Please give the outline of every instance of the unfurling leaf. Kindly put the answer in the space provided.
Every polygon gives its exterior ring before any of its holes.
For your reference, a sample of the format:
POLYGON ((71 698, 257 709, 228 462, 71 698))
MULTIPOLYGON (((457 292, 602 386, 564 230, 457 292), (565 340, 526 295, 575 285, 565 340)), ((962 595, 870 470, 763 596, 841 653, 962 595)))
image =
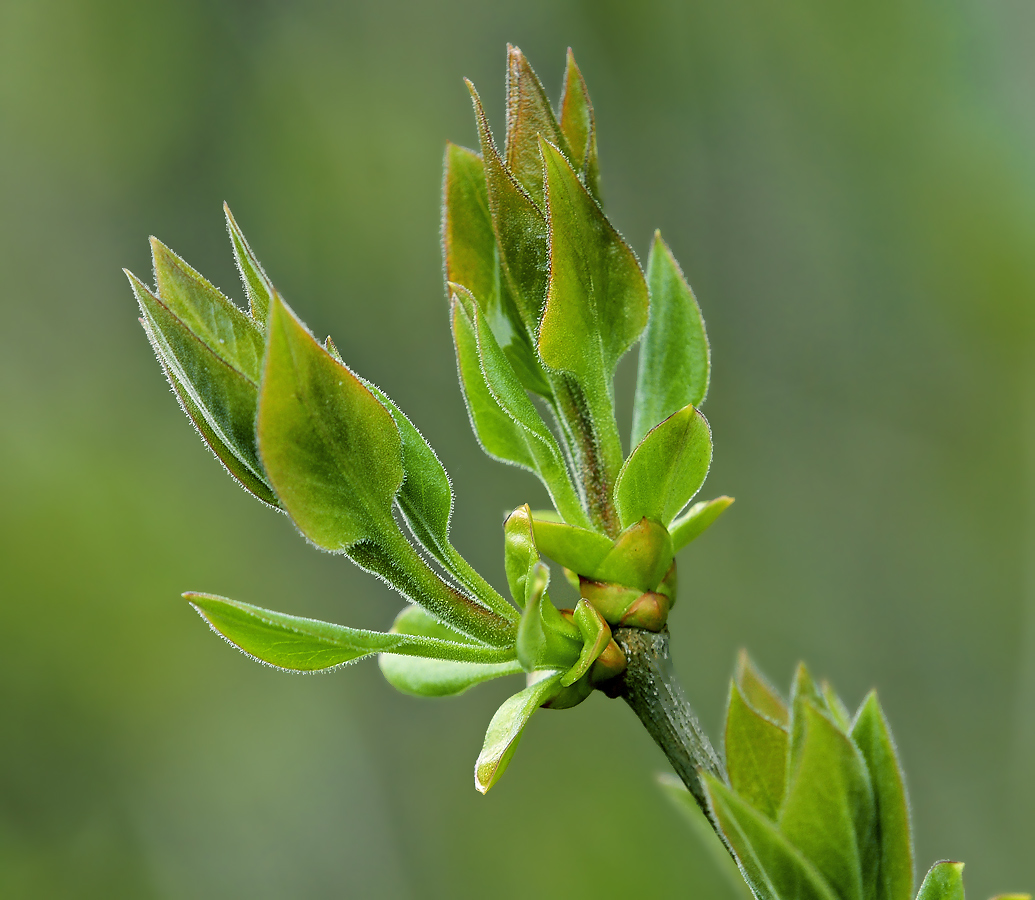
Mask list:
POLYGON ((872 782, 881 839, 880 862, 876 900, 911 900, 913 889, 914 863, 908 801, 903 774, 891 733, 875 692, 871 692, 862 705, 851 731, 851 737, 866 762, 872 782))
POLYGON ((823 876, 787 838, 783 836, 774 824, 711 774, 703 773, 703 781, 712 815, 733 849, 745 878, 759 900, 842 900, 823 876))
POLYGON ((224 203, 224 212, 232 242, 235 261, 248 297, 252 319, 264 330, 269 308, 276 291, 235 220, 228 205, 224 203))
POLYGON ((473 295, 497 341, 526 388, 548 398, 551 394, 551 388, 538 357, 531 335, 514 299, 508 278, 502 268, 487 194, 485 168, 479 154, 450 143, 447 148, 443 192, 443 247, 447 282, 461 285, 473 295))
POLYGON ((579 524, 588 524, 582 505, 571 483, 562 451, 499 348, 474 299, 461 286, 455 286, 452 304, 453 333, 460 377, 473 428, 484 450, 493 457, 529 470, 537 475, 549 492, 556 507, 566 520, 579 524))
POLYGON ((536 544, 543 554, 576 573, 588 574, 596 570, 601 562, 610 554, 613 548, 613 541, 596 532, 562 522, 552 521, 544 517, 548 514, 537 512, 532 515, 536 544))
POLYGON ((547 223, 545 215, 503 163, 493 141, 481 102, 473 85, 468 82, 475 110, 486 180, 487 194, 501 265, 514 301, 529 337, 535 335, 545 301, 547 264, 547 223))
POLYGON ((562 673, 558 672, 539 679, 517 694, 507 699, 494 715, 487 730, 482 750, 475 764, 475 788, 484 794, 497 782, 504 772, 516 748, 523 730, 534 711, 562 690, 560 683, 562 673))
POLYGON ((700 310, 688 283, 660 233, 656 231, 650 254, 647 278, 650 291, 650 311, 648 324, 640 346, 631 443, 636 445, 651 428, 688 404, 699 408, 707 393, 710 367, 710 351, 700 310))
POLYGON ((546 591, 549 581, 549 569, 540 562, 535 562, 530 571, 526 588, 526 599, 517 637, 517 655, 527 673, 543 670, 556 670, 567 671, 575 664, 582 649, 582 639, 578 628, 558 611, 551 601, 546 591))
POLYGON ((185 597, 217 633, 255 659, 276 667, 299 672, 322 671, 378 653, 386 652, 462 662, 496 665, 508 663, 513 657, 513 651, 473 643, 460 637, 447 639, 439 637, 359 630, 316 620, 294 616, 207 594, 187 593, 185 597))
MULTIPOLYGON (((390 652, 379 655, 378 662, 383 675, 392 686, 405 693, 419 696, 434 697, 456 695, 479 683, 501 677, 522 673, 521 664, 515 659, 492 663, 405 656, 390 652)), ((470 644, 470 639, 443 624, 419 607, 409 606, 400 613, 392 627, 392 633, 419 636, 433 639, 470 644)))
POLYGON ((541 138, 540 144, 546 175, 548 217, 550 225, 549 252, 549 283, 538 335, 539 354, 547 368, 572 375, 584 396, 589 422, 598 442, 606 483, 612 483, 621 465, 622 452, 614 417, 612 381, 618 360, 639 337, 647 323, 649 300, 646 283, 632 250, 613 227, 571 167, 561 150, 541 138))
MULTIPOLYGON (((175 304, 187 320, 208 322, 200 331, 194 330, 160 297, 151 292, 140 280, 126 271, 141 311, 141 320, 152 346, 184 409, 212 450, 231 474, 247 489, 264 502, 277 507, 278 503, 259 458, 255 434, 259 374, 256 362, 262 356, 262 338, 240 311, 205 282, 193 292, 176 289, 176 280, 166 273, 160 281, 165 283, 175 304), (195 292, 203 298, 204 317, 188 305, 195 292), (229 343, 220 334, 237 334, 229 343), (223 325, 213 324, 213 319, 224 319, 223 325)), ((182 263, 156 241, 156 266, 160 259, 164 269, 179 271, 182 263)))
POLYGON ((741 694, 748 703, 758 712, 777 724, 786 728, 789 724, 790 718, 787 705, 783 698, 755 666, 744 649, 739 652, 734 676, 741 694))
POLYGON ((624 528, 644 517, 668 526, 704 483, 711 461, 712 447, 710 430, 707 421, 693 406, 687 406, 654 427, 635 448, 624 465, 615 487, 615 502, 624 528))
POLYGON ((963 872, 964 864, 960 862, 950 861, 941 861, 932 866, 924 880, 917 895, 916 900, 964 900, 963 872))
POLYGON ((551 107, 542 84, 519 48, 508 44, 507 105, 507 126, 504 155, 507 168, 541 209, 545 208, 543 164, 540 156, 538 143, 540 135, 559 148, 571 160, 572 155, 565 137, 551 107))
POLYGON ((673 521, 669 527, 676 552, 698 537, 734 502, 734 497, 722 496, 709 501, 701 501, 691 506, 684 514, 673 521))
POLYGON ((589 672, 594 663, 612 640, 612 633, 607 623, 598 611, 584 599, 580 599, 573 613, 573 620, 579 631, 583 642, 578 659, 564 675, 561 682, 562 686, 569 687, 589 672))
POLYGON ((560 126, 570 148, 573 165, 591 193, 599 200, 599 169, 597 153, 597 140, 595 118, 587 87, 582 75, 575 62, 574 56, 570 48, 567 53, 563 92, 560 109, 560 126))
POLYGON ((787 730, 752 707, 741 693, 735 680, 731 684, 725 727, 725 747, 726 767, 731 785, 741 797, 770 819, 776 821, 785 792, 790 739, 787 730))
POLYGON ((857 747, 809 697, 798 693, 792 708, 791 753, 785 799, 779 813, 778 829, 847 900, 865 900, 873 895, 876 884, 879 855, 876 809, 873 792, 865 762, 857 747))

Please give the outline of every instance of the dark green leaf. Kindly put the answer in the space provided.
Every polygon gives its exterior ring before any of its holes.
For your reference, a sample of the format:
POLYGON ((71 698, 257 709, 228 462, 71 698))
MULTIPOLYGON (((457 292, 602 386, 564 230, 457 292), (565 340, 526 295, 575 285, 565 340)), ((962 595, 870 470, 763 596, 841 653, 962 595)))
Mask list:
POLYGON ((942 861, 935 864, 929 871, 917 895, 916 900, 964 900, 964 888, 962 875, 964 864, 960 862, 948 861, 942 861))
POLYGON ((507 127, 504 156, 509 170, 540 208, 544 208, 544 190, 543 167, 538 144, 540 135, 559 148, 569 159, 573 157, 551 107, 542 84, 519 48, 508 45, 507 108, 507 127))
POLYGON ((635 448, 624 465, 615 486, 615 503, 624 528, 644 517, 667 526, 698 491, 706 478, 712 455, 711 435, 707 420, 692 406, 687 406, 654 427, 635 448))
POLYGON ((249 490, 265 502, 277 505, 277 500, 268 483, 258 455, 255 433, 258 392, 257 382, 225 360, 197 336, 131 273, 126 272, 142 312, 142 323, 156 353, 184 409, 206 441, 230 472, 249 490))
MULTIPOLYGON (((493 679, 523 672, 517 659, 493 663, 481 663, 425 658, 384 653, 379 656, 379 665, 386 680, 400 691, 413 695, 434 697, 458 694, 477 684, 493 679)), ((447 641, 469 643, 467 638, 437 620, 419 607, 409 606, 400 613, 391 629, 393 633, 419 636, 447 641)))
POLYGON ((751 900, 754 896, 744 879, 736 863, 727 851, 721 840, 716 834, 707 818, 692 795, 678 778, 668 773, 658 774, 658 782, 664 793, 684 816, 716 867, 722 874, 733 894, 746 900, 751 900))
POLYGON ((701 501, 693 505, 681 516, 671 523, 669 530, 672 536, 674 549, 678 551, 699 536, 734 502, 734 497, 722 496, 709 501, 701 501))
POLYGON ((510 291, 529 336, 535 335, 546 297, 547 262, 547 223, 544 214, 505 166, 497 151, 479 98, 472 84, 468 83, 474 105, 485 172, 488 200, 502 266, 510 291))
POLYGON ((881 856, 876 900, 910 900, 913 890, 914 863, 908 803, 903 773, 889 728, 875 692, 871 692, 863 703, 851 731, 852 740, 859 749, 867 765, 873 786, 881 838, 881 856))
POLYGON ((754 710, 777 724, 786 728, 789 724, 790 718, 786 703, 782 697, 754 665, 746 651, 742 649, 739 651, 735 673, 735 678, 741 695, 754 710))
POLYGON ((865 762, 852 742, 816 704, 803 693, 798 693, 793 704, 792 738, 788 782, 778 821, 780 832, 805 855, 845 900, 867 900, 875 891, 879 849, 874 796, 865 762))
POLYGON ((282 669, 302 672, 323 671, 377 653, 387 652, 485 664, 506 664, 514 651, 490 648, 465 641, 403 634, 366 631, 281 613, 207 594, 187 593, 185 597, 217 633, 255 659, 282 669))
POLYGON ((568 520, 578 524, 588 524, 582 505, 572 485, 560 447, 518 380, 512 368, 501 352, 476 303, 462 287, 455 286, 452 307, 453 332, 460 376, 473 428, 484 450, 491 456, 527 469, 535 473, 547 488, 558 511, 568 520))
POLYGON ((504 617, 516 622, 519 617, 516 611, 455 549, 448 538, 453 499, 451 486, 447 473, 430 445, 391 399, 372 383, 364 381, 368 388, 390 412, 399 430, 402 444, 402 457, 405 477, 396 500, 411 531, 424 548, 440 563, 447 572, 484 604, 504 617))
POLYGON ((547 367, 573 376, 582 390, 592 430, 600 444, 600 455, 610 482, 621 466, 622 452, 614 417, 611 383, 618 360, 637 339, 647 323, 649 303, 647 287, 635 255, 611 225, 558 148, 541 140, 546 175, 548 216, 550 228, 549 284, 538 335, 539 355, 547 367))
POLYGON ((443 246, 447 281, 462 285, 474 296, 500 346, 526 388, 547 397, 551 394, 550 386, 539 360, 529 332, 514 301, 507 279, 502 269, 488 199, 484 165, 479 154, 449 143, 446 154, 443 212, 443 246))
POLYGON ((561 673, 558 672, 536 681, 519 693, 507 699, 494 715, 489 725, 481 752, 475 764, 475 786, 478 791, 485 793, 496 783, 505 771, 516 748, 522 732, 531 716, 543 703, 547 702, 562 689, 560 685, 561 673))
POLYGON ((688 404, 699 408, 706 395, 709 381, 710 351, 700 310, 688 283, 668 247, 656 231, 648 264, 648 282, 650 290, 650 311, 648 324, 640 346, 638 375, 633 417, 632 444, 636 445, 651 428, 688 404))
POLYGON ((730 783, 741 797, 770 819, 775 821, 784 796, 790 739, 786 729, 765 717, 751 706, 742 695, 735 681, 731 682, 725 729, 725 749, 726 765, 730 783))
POLYGON ((236 222, 227 204, 224 203, 224 212, 232 242, 235 259, 249 302, 252 319, 264 330, 269 308, 276 291, 236 222))
POLYGON ((255 383, 260 381, 264 349, 264 340, 257 323, 222 294, 198 273, 158 240, 151 237, 151 243, 158 297, 170 312, 174 315, 201 341, 224 362, 255 383))
POLYGON ((769 820, 743 800, 731 789, 708 773, 703 773, 703 781, 712 815, 736 854, 745 878, 759 900, 843 900, 803 854, 788 841, 769 820))
POLYGON ((569 47, 567 54, 563 93, 560 110, 560 127, 568 142, 573 163, 590 192, 599 200, 599 173, 595 119, 587 87, 582 75, 575 62, 574 55, 569 47))

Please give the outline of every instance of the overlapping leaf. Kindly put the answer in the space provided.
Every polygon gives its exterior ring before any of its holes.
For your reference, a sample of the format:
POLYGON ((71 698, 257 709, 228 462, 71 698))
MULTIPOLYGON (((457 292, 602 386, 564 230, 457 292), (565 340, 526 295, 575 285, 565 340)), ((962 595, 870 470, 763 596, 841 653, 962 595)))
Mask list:
POLYGON ((740 796, 768 818, 776 821, 785 793, 790 739, 787 730, 758 711, 745 699, 735 680, 731 682, 725 729, 725 757, 730 783, 740 796))
POLYGON ((595 118, 586 83, 569 48, 567 53, 564 86, 560 108, 560 128, 567 140, 573 165, 591 193, 599 202, 599 169, 595 118))
POLYGON ((667 245, 656 231, 650 254, 647 278, 650 291, 650 315, 640 346, 631 443, 636 445, 651 428, 687 405, 700 406, 706 395, 709 381, 710 351, 700 310, 690 287, 667 245))

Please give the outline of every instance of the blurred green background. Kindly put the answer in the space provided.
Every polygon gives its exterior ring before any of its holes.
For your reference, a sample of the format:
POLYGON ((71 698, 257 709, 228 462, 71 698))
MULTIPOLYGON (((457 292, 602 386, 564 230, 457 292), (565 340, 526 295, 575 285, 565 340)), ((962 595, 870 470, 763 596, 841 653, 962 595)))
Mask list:
MULTIPOLYGON (((420 701, 392 693, 370 661, 330 676, 292 677, 258 666, 219 642, 177 595, 190 588, 366 627, 387 627, 400 603, 370 577, 305 545, 286 519, 260 507, 222 472, 179 413, 141 332, 121 266, 149 275, 148 234, 155 234, 240 300, 219 204, 227 199, 276 284, 318 333, 331 332, 348 362, 395 398, 438 449, 456 485, 455 543, 500 586, 503 512, 545 495, 531 478, 479 454, 455 380, 438 245, 440 169, 444 141, 476 142, 463 75, 477 83, 501 135, 505 42, 519 43, 556 97, 566 45, 573 46, 595 98, 607 210, 641 256, 660 225, 694 286, 708 319, 715 369, 706 411, 715 432, 716 458, 705 494, 735 493, 737 506, 680 557, 682 597, 672 623, 677 667, 709 730, 717 734, 736 648, 744 645, 781 685, 803 657, 853 704, 878 686, 909 775, 920 868, 945 857, 965 860, 971 897, 1035 887, 1035 217, 1035 6, 1025 0, 705 2, 200 2, 2 0, 0 19, 0 893, 5 897, 436 898, 733 896, 652 780, 666 763, 624 705, 598 696, 570 713, 537 715, 505 780, 485 799, 473 791, 471 769, 492 710, 516 685, 493 683, 452 701, 420 701)), ((628 417, 632 360, 624 361, 619 396, 628 417)))

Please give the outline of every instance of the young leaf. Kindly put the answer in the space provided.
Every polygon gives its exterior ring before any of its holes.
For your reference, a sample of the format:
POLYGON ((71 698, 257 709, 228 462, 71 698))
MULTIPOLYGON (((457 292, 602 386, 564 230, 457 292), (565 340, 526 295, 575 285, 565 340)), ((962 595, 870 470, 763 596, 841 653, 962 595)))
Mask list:
POLYGON ((538 562, 533 565, 526 587, 526 599, 517 638, 517 656, 526 672, 541 670, 568 670, 578 660, 583 644, 578 628, 561 615, 550 600, 546 592, 549 580, 549 569, 543 564, 538 562))
POLYGON ((942 861, 935 864, 929 871, 917 895, 916 900, 964 900, 964 890, 962 874, 964 866, 962 862, 942 861))
POLYGON ((754 665, 745 649, 739 651, 734 676, 741 695, 754 710, 782 727, 787 728, 790 720, 786 702, 754 665))
POLYGON ((515 609, 462 557, 448 539, 453 500, 452 489, 447 473, 434 451, 416 428, 391 399, 372 383, 363 382, 390 412, 398 428, 402 444, 402 457, 405 476, 396 500, 411 531, 424 548, 441 564, 443 568, 485 605, 502 616, 516 622, 519 617, 515 609))
POLYGON ((613 548, 613 542, 599 533, 564 523, 545 520, 541 518, 542 514, 537 511, 534 515, 533 522, 536 544, 543 554, 574 572, 587 574, 597 569, 602 561, 610 554, 613 548))
MULTIPOLYGON (((480 663, 434 659, 383 653, 378 658, 380 668, 387 681, 398 690, 412 695, 432 697, 456 695, 479 683, 493 679, 522 672, 521 664, 515 659, 493 663, 480 663)), ((456 642, 469 643, 469 639, 440 622, 419 607, 409 606, 400 613, 392 627, 391 632, 456 642)))
POLYGON ((139 279, 126 271, 142 313, 141 322, 163 369, 184 410, 206 442, 230 473, 247 489, 264 502, 274 506, 280 506, 267 480, 258 456, 255 435, 258 384, 223 360, 195 335, 139 279))
POLYGON ((341 552, 364 540, 381 540, 385 534, 398 531, 392 516, 392 504, 403 482, 402 444, 398 428, 388 410, 346 366, 333 359, 278 297, 269 311, 267 356, 260 395, 257 430, 261 455, 270 482, 301 532, 320 548, 341 552))
POLYGON ((777 823, 781 833, 802 852, 846 900, 864 900, 872 896, 875 887, 879 852, 875 802, 867 769, 861 754, 848 738, 814 702, 799 693, 793 706, 792 739, 787 788, 777 823))
POLYGON ((394 589, 459 630, 496 646, 513 642, 514 624, 447 584, 407 542, 392 515, 392 506, 404 480, 401 437, 392 415, 357 377, 318 343, 277 296, 268 319, 268 349, 260 397, 258 420, 259 447, 268 477, 282 503, 301 532, 316 545, 327 550, 347 553, 355 563, 385 579, 394 589))
POLYGON ((502 650, 460 641, 435 637, 367 631, 285 614, 216 596, 191 592, 183 595, 216 632, 247 654, 260 661, 285 670, 301 672, 324 671, 373 654, 386 652, 481 664, 506 664, 514 656, 511 649, 502 650))
POLYGON ((615 486, 615 503, 624 528, 644 517, 667 526, 698 491, 706 478, 712 455, 711 435, 707 421, 691 404, 675 413, 653 428, 634 449, 622 469, 615 486))
POLYGON ((551 396, 551 389, 524 321, 521 316, 502 268, 487 194, 485 168, 479 154, 450 143, 447 147, 443 193, 443 247, 447 282, 463 285, 476 299, 498 343, 526 388, 546 397, 551 396))
POLYGON ((649 320, 640 347, 631 444, 636 445, 651 428, 688 404, 699 408, 707 393, 710 365, 710 351, 700 310, 689 285, 659 231, 655 233, 649 260, 647 277, 650 290, 650 309, 649 320))
POLYGON ((248 297, 252 319, 264 330, 269 308, 276 293, 273 286, 232 215, 228 205, 224 203, 224 210, 228 229, 232 242, 235 261, 248 297))
POLYGON ((735 680, 730 687, 725 729, 725 758, 730 783, 740 796, 768 818, 775 821, 784 797, 790 740, 786 729, 760 714, 743 697, 735 680))
POLYGON ((478 94, 471 83, 467 82, 474 105, 485 172, 488 201, 501 262, 511 293, 529 337, 536 333, 546 296, 547 250, 547 223, 544 214, 505 166, 496 149, 478 94))
POLYGON ((580 599, 573 613, 574 624, 578 627, 583 644, 578 659, 569 671, 563 675, 561 685, 567 687, 573 684, 585 675, 610 642, 612 638, 612 633, 607 623, 598 611, 584 599, 580 599))
POLYGON ((519 607, 524 608, 527 601, 531 585, 530 579, 540 558, 532 528, 531 515, 527 504, 513 511, 504 523, 505 551, 505 571, 512 598, 519 607))
POLYGON ((540 208, 544 208, 544 178, 538 143, 540 135, 559 148, 570 159, 574 159, 551 107, 541 82, 519 48, 508 45, 507 106, 507 126, 504 155, 507 167, 540 208))
POLYGON ((538 334, 539 355, 547 367, 573 376, 584 392, 589 419, 598 441, 607 483, 611 483, 621 465, 622 452, 615 422, 611 387, 617 361, 636 340, 647 324, 649 301, 646 283, 633 251, 617 233, 557 147, 539 139, 546 173, 548 219, 550 224, 549 273, 546 301, 538 334))
POLYGON ((484 794, 499 780, 509 763, 525 726, 534 711, 562 690, 560 685, 561 673, 557 672, 534 682, 519 693, 507 699, 494 715, 488 727, 482 750, 475 764, 475 788, 484 794))
POLYGON ((653 591, 657 589, 671 568, 674 556, 671 539, 666 529, 661 525, 644 518, 626 528, 614 543, 611 551, 593 570, 579 573, 595 580, 636 588, 642 591, 653 591))
POLYGON ((222 294, 197 272, 157 239, 152 237, 151 244, 158 298, 190 331, 224 362, 255 383, 259 383, 264 350, 263 336, 256 322, 222 294))
POLYGON ((473 428, 485 452, 497 459, 517 465, 535 473, 547 488, 556 507, 566 519, 578 524, 588 524, 582 505, 571 483, 563 455, 554 437, 518 381, 512 368, 504 357, 473 298, 461 286, 454 286, 452 309, 453 332, 460 376, 473 428))
POLYGON ((736 855, 745 879, 759 900, 842 900, 816 868, 783 836, 771 822, 715 777, 705 772, 702 778, 711 813, 736 855))
POLYGON ((568 142, 573 163, 590 192, 599 201, 599 172, 595 118, 587 87, 582 75, 575 62, 574 55, 569 47, 567 53, 564 86, 560 110, 560 127, 568 142))
POLYGON ((914 863, 908 803, 903 773, 892 737, 875 692, 871 692, 863 703, 851 731, 851 737, 866 762, 873 786, 881 839, 880 864, 876 900, 911 900, 913 889, 914 863))
POLYGON ((700 535, 734 502, 734 497, 722 496, 709 501, 701 501, 692 505, 683 515, 673 521, 668 528, 672 536, 674 548, 677 552, 700 535))

